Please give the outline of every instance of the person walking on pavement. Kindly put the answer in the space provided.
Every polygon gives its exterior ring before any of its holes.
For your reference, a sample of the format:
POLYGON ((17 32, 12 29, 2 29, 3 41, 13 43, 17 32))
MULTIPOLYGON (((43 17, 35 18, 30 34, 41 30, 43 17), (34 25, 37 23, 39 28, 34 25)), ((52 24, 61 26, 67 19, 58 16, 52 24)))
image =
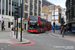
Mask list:
POLYGON ((60 31, 62 35, 62 32, 63 28, 61 26, 60 31))
POLYGON ((11 25, 11 31, 10 36, 14 37, 14 31, 13 22, 11 25))
POLYGON ((69 35, 69 26, 67 26, 67 32, 69 35))
POLYGON ((4 24, 4 30, 5 32, 5 28, 6 28, 4 24))
POLYGON ((67 27, 64 27, 64 32, 66 36, 67 34, 67 27))
POLYGON ((4 28, 4 27, 2 24, 2 32, 4 28))

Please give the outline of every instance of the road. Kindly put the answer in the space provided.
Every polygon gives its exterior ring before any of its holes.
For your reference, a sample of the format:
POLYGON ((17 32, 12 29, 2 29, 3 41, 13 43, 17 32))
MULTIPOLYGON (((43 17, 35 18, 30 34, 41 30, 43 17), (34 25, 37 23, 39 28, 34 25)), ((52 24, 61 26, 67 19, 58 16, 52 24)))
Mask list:
POLYGON ((49 34, 52 32, 48 31, 44 33, 34 34, 36 33, 26 33, 28 32, 23 33, 23 38, 27 39, 33 42, 30 42, 35 44, 25 45, 14 45, 2 43, 0 43, 0 46, 1 50, 75 50, 75 42, 74 42, 60 38, 52 36, 52 35, 49 34))

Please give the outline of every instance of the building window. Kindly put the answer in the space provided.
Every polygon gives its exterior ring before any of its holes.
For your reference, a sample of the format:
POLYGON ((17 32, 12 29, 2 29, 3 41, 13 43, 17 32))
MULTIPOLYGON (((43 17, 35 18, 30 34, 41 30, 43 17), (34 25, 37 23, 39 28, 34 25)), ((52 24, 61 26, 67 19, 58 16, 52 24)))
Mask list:
POLYGON ((11 13, 9 10, 9 15, 10 17, 11 13))
POLYGON ((34 5, 34 13, 38 12, 37 11, 37 0, 35 0, 34 5))
POLYGON ((21 23, 19 23, 19 28, 21 28, 21 23))
POLYGON ((9 4, 11 4, 11 0, 9 0, 9 4))
POLYGON ((33 0, 30 0, 30 11, 34 10, 33 9, 33 0))
POLYGON ((75 16, 75 6, 74 8, 74 18, 75 16))
POLYGON ((4 10, 2 10, 2 14, 4 15, 4 10))
POLYGON ((10 28, 10 22, 8 22, 8 28, 10 28))
POLYGON ((55 19, 58 19, 58 16, 55 16, 55 19))
POLYGON ((34 15, 37 15, 37 13, 34 13, 34 15))
POLYGON ((28 5, 25 5, 25 11, 28 11, 28 5))
POLYGON ((12 7, 14 5, 14 1, 12 1, 12 7))
POLYGON ((3 0, 3 4, 4 2, 4 0, 3 0))
POLYGON ((29 18, 28 17, 28 13, 25 13, 25 19, 29 18))
POLYGON ((58 15, 58 12, 52 12, 52 15, 58 15))
POLYGON ((18 7, 18 2, 17 5, 18 7))
POLYGON ((14 6, 16 6, 16 2, 14 2, 14 6))
POLYGON ((32 11, 31 13, 30 11, 30 15, 33 15, 32 11))
POLYGON ((55 15, 58 15, 58 12, 55 12, 55 15))
POLYGON ((45 16, 48 14, 45 12, 44 15, 45 16))
POLYGON ((18 3, 17 3, 13 1, 12 2, 12 6, 18 6, 18 3))
POLYGON ((41 13, 40 15, 41 11, 41 1, 39 0, 38 11, 38 15, 41 16, 41 13))
POLYGON ((12 15, 13 17, 13 13, 12 11, 12 15))

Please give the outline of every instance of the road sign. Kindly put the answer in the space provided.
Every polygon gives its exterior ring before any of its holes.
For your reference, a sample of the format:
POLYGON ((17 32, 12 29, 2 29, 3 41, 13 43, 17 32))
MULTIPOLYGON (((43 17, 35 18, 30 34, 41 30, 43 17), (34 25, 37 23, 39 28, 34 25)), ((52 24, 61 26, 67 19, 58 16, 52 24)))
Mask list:
POLYGON ((3 16, 2 17, 3 19, 3 16))

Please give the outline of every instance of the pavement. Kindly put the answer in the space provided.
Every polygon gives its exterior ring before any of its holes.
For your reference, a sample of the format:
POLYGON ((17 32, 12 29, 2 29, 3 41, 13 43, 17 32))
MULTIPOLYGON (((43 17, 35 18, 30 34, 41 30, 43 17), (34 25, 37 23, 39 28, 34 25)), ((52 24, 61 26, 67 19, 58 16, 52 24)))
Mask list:
MULTIPOLYGON (((57 37, 51 35, 51 36, 49 34, 51 34, 51 31, 46 31, 45 33, 39 33, 39 34, 36 34, 36 33, 23 32, 23 38, 33 41, 30 44, 25 44, 24 45, 22 44, 20 45, 20 44, 19 45, 16 45, 16 44, 15 45, 12 45, 8 43, 8 44, 7 43, 0 43, 0 50, 75 50, 75 42, 69 41, 69 40, 65 40, 65 39, 57 38, 57 37)), ((6 39, 7 40, 8 39, 8 40, 10 39, 10 40, 15 41, 15 40, 11 40, 15 38, 10 37, 10 34, 9 34, 10 32, 3 32, 3 33, 0 32, 0 37, 1 39, 6 39), (7 38, 3 38, 2 35, 7 38), (8 35, 5 35, 8 34, 8 35), (9 36, 9 37, 8 37, 9 36), (9 39, 8 39, 9 38, 9 39)), ((0 41, 1 41, 1 40, 0 41)))
POLYGON ((1 30, 0 35, 0 43, 4 43, 17 44, 29 44, 30 42, 30 41, 24 38, 22 38, 22 42, 20 42, 20 32, 18 32, 18 38, 17 40, 15 34, 14 37, 12 37, 10 36, 10 32, 3 31, 3 33, 1 30))
POLYGON ((49 32, 49 34, 55 37, 57 37, 68 40, 75 42, 75 33, 71 33, 71 31, 69 34, 65 35, 64 36, 63 38, 61 33, 60 35, 60 30, 56 30, 54 34, 52 30, 50 34, 49 32))

